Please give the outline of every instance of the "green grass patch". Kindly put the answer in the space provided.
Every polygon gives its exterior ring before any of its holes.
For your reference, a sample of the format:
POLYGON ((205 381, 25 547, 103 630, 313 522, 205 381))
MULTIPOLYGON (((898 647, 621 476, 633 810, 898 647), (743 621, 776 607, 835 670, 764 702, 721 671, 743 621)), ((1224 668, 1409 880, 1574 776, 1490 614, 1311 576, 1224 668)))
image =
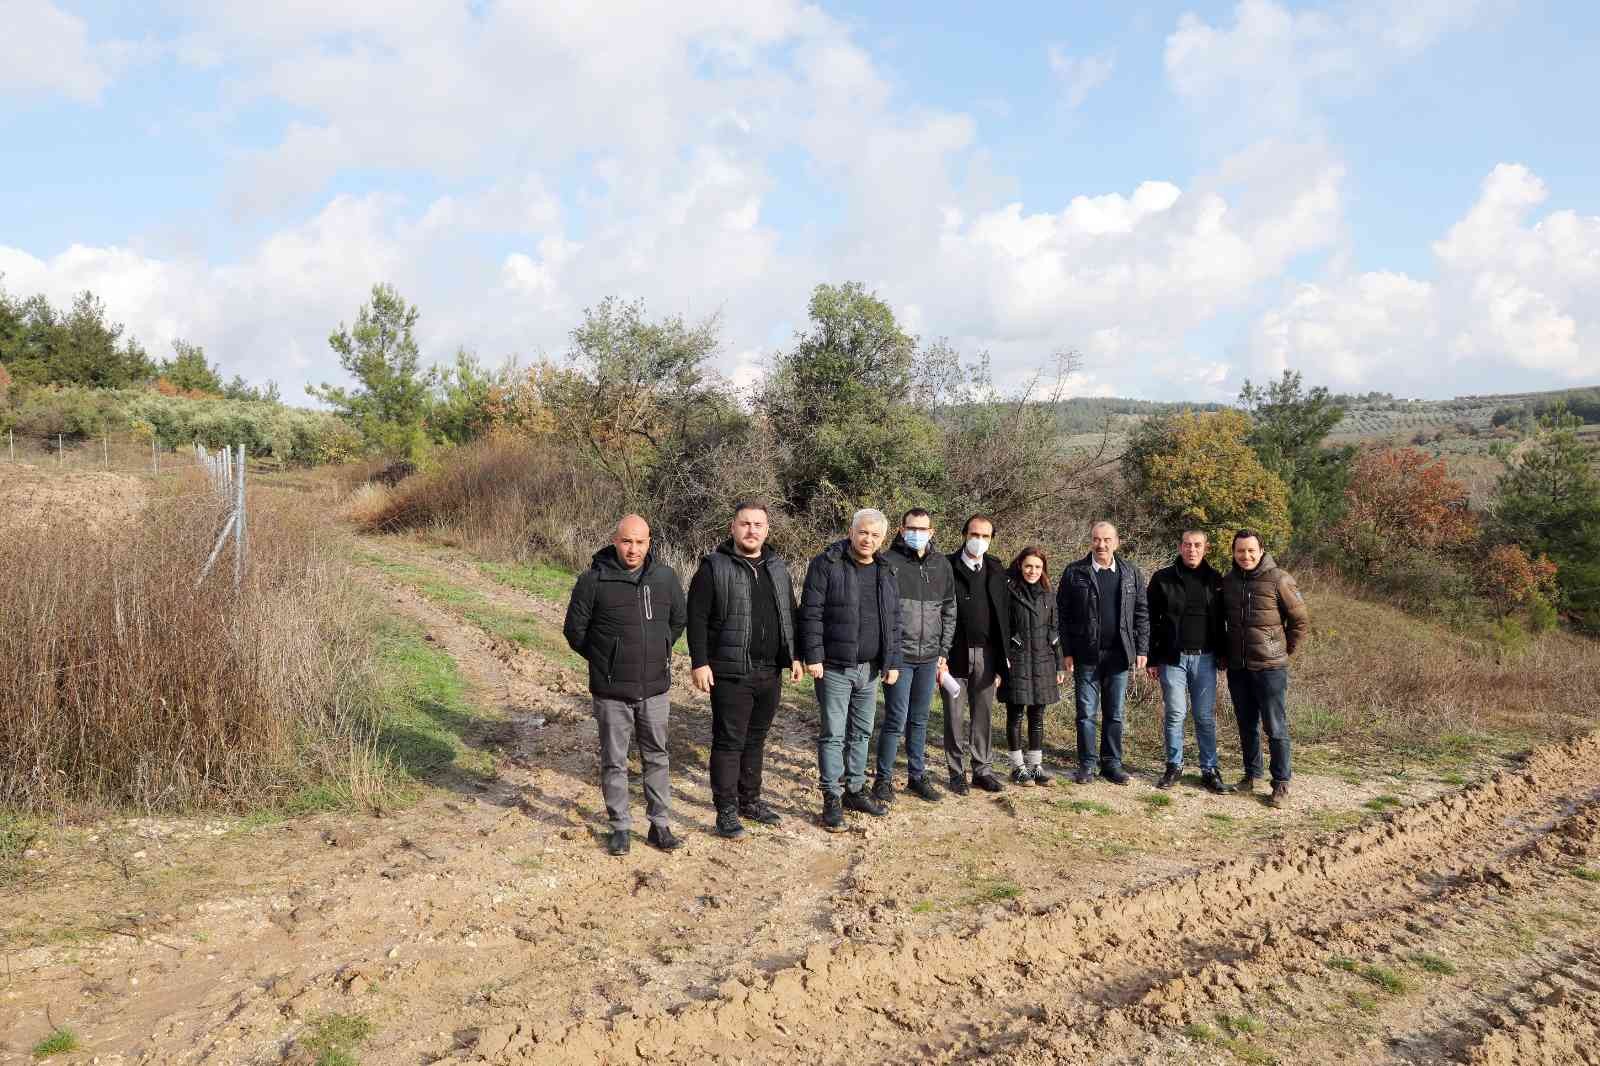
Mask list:
POLYGON ((1428 953, 1418 953, 1412 956, 1412 960, 1427 973, 1442 976, 1450 976, 1458 973, 1456 965, 1442 957, 1428 953))
POLYGON ((965 901, 968 905, 979 905, 1009 901, 1021 897, 1022 887, 1007 878, 999 877, 979 877, 972 880, 972 891, 965 901))
POLYGON ((1376 997, 1370 993, 1359 990, 1347 992, 1346 996, 1347 1002, 1361 1012, 1369 1014, 1376 1013, 1378 1008, 1376 997))
POLYGON ((930 913, 936 910, 936 905, 933 900, 924 898, 918 900, 911 905, 910 910, 912 914, 923 914, 930 913))
POLYGON ((1585 866, 1578 866, 1573 869, 1573 875, 1578 878, 1587 882, 1596 883, 1600 883, 1600 872, 1592 868, 1585 866))
POLYGON ((0 886, 20 880, 24 873, 25 853, 38 836, 39 832, 34 822, 18 814, 0 810, 0 886))
POLYGON ((1342 971, 1352 973, 1356 972, 1358 964, 1354 960, 1347 957, 1339 956, 1334 956, 1327 961, 1327 965, 1331 968, 1342 971))
POLYGON ((1372 797, 1361 805, 1365 808, 1377 812, 1383 812, 1403 806, 1404 802, 1400 797, 1388 794, 1372 797))
POLYGON ((381 626, 377 641, 380 674, 384 679, 384 713, 378 740, 379 750, 414 780, 427 780, 453 771, 484 779, 493 778, 492 758, 470 745, 493 729, 497 721, 472 704, 468 696, 468 687, 452 657, 424 639, 423 628, 406 620, 390 619, 381 626))
POLYGON ((1271 1066, 1278 1061, 1275 1056, 1240 1039, 1226 1039, 1219 1042, 1220 1046, 1229 1051, 1238 1061, 1255 1066, 1271 1066))
POLYGON ((1328 960, 1327 965, 1332 968, 1358 976, 1391 994, 1399 994, 1409 990, 1409 984, 1401 974, 1387 968, 1371 964, 1363 964, 1347 957, 1335 956, 1328 960))
POLYGON ((1234 1036, 1255 1035, 1264 1031, 1265 1027, 1263 1023, 1249 1015, 1235 1015, 1225 1013, 1217 1015, 1218 1024, 1229 1033, 1234 1036))
POLYGON ((566 643, 564 636, 554 627, 531 615, 503 607, 484 605, 465 608, 461 613, 465 619, 487 632, 539 653, 546 658, 575 669, 584 668, 584 662, 566 643))
POLYGON ((373 1033, 373 1025, 364 1015, 332 1012, 312 1016, 305 1031, 297 1040, 298 1044, 316 1056, 317 1066, 353 1066, 357 1061, 353 1051, 373 1033))
POLYGON ((1449 786, 1458 787, 1464 786, 1469 783, 1467 776, 1458 772, 1452 771, 1436 775, 1435 780, 1441 783, 1449 786))
POLYGON ((1174 801, 1171 796, 1161 792, 1142 795, 1139 800, 1154 811, 1172 806, 1174 801))
POLYGON ((1058 800, 1055 805, 1074 814, 1087 814, 1097 816, 1111 816, 1114 812, 1112 808, 1101 802, 1088 800, 1058 800))
POLYGON ((1219 1038, 1219 1032, 1207 1023, 1193 1022, 1185 1026, 1184 1033, 1190 1039, 1198 1041, 1213 1041, 1219 1038))
POLYGON ((1322 831, 1334 832, 1346 829, 1360 822, 1363 816, 1358 812, 1319 808, 1307 812, 1306 819, 1313 827, 1322 831))
POLYGON ((58 1027, 33 1046, 31 1054, 36 1059, 44 1059, 59 1054, 73 1053, 81 1048, 80 1038, 71 1030, 63 1027, 58 1027))
POLYGON ((530 564, 512 564, 481 562, 477 566, 480 573, 498 583, 548 600, 563 601, 570 596, 576 577, 570 572, 558 567, 538 563, 530 564))

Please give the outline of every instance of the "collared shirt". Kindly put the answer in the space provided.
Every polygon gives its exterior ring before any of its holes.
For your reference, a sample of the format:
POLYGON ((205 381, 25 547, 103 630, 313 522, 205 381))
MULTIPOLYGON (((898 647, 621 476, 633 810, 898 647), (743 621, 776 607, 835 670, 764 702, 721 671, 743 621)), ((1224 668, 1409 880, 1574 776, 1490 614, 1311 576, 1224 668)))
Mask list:
POLYGON ((976 572, 983 568, 983 558, 974 559, 964 551, 961 554, 961 560, 970 571, 976 572))
POLYGON ((1116 573, 1117 569, 1116 559, 1114 555, 1111 565, 1106 566, 1100 565, 1091 555, 1091 564, 1093 572, 1098 572, 1104 570, 1108 570, 1116 573))

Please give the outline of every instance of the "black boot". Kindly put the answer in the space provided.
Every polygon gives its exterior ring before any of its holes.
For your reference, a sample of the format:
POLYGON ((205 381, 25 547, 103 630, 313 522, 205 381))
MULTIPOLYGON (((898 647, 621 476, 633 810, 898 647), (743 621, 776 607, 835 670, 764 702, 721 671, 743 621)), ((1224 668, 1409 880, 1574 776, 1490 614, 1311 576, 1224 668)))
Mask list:
POLYGON ((963 772, 962 774, 952 774, 949 779, 949 786, 952 793, 959 796, 964 796, 969 794, 970 789, 966 776, 963 772))
POLYGON ((742 838, 745 833, 737 808, 730 806, 717 809, 716 831, 719 836, 726 839, 735 840, 742 838))
POLYGON ((613 856, 620 856, 628 854, 630 849, 630 832, 626 830, 612 830, 609 835, 607 841, 607 852, 613 856))
POLYGON ((894 803, 896 795, 891 779, 880 775, 876 780, 871 793, 874 799, 886 806, 890 806, 894 803))
POLYGON ((652 846, 664 852, 670 852, 682 846, 683 842, 680 838, 676 836, 668 826, 652 824, 647 836, 647 842, 652 846))
POLYGON ((1203 771, 1201 778, 1202 784, 1210 793, 1221 795, 1231 793, 1235 790, 1225 782, 1219 770, 1203 771))
POLYGON ((992 793, 1004 792, 1004 785, 991 772, 982 774, 974 774, 972 782, 973 786, 992 793))
POLYGON ((1130 779, 1128 775, 1121 767, 1106 767, 1101 770, 1101 776, 1111 783, 1118 785, 1126 785, 1130 779))
POLYGON ((1180 767, 1176 764, 1168 763, 1165 772, 1161 778, 1157 783, 1157 787, 1161 789, 1170 789, 1175 782, 1179 779, 1180 771, 1180 767))
POLYGON ((908 778, 907 791, 928 802, 937 802, 942 798, 925 775, 921 777, 908 778))
POLYGON ((778 825, 782 819, 773 809, 759 798, 748 803, 740 802, 738 809, 739 815, 743 818, 766 825, 778 825))
POLYGON ((847 791, 843 798, 843 805, 845 809, 867 814, 876 817, 884 816, 888 811, 864 788, 857 791, 847 791))
POLYGON ((843 832, 846 828, 840 797, 831 793, 824 793, 821 817, 821 825, 828 832, 843 832))

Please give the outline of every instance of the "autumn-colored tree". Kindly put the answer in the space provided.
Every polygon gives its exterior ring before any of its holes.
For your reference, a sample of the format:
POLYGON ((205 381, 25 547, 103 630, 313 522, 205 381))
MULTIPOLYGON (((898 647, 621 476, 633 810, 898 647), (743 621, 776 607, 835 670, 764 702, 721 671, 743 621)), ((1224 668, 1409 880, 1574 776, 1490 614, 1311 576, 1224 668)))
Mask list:
POLYGON ((1477 532, 1477 522, 1468 508, 1468 494, 1464 483, 1450 477, 1444 460, 1411 448, 1367 450, 1356 459, 1345 495, 1346 512, 1332 532, 1334 541, 1364 569, 1371 570, 1381 559, 1397 550, 1455 551, 1471 543, 1477 532))
POLYGON ((1198 527, 1209 533, 1213 562, 1225 561, 1233 533, 1242 526, 1260 530, 1270 549, 1286 546, 1291 530, 1288 489, 1282 479, 1266 468, 1248 442, 1251 420, 1239 410, 1196 413, 1190 411, 1146 418, 1134 432, 1123 458, 1124 471, 1133 489, 1149 500, 1160 522, 1173 537, 1184 527, 1198 527))
POLYGON ((1532 559, 1518 544, 1502 544, 1493 548, 1482 556, 1475 575, 1479 589, 1502 617, 1516 610, 1531 607, 1537 602, 1549 603, 1557 591, 1557 566, 1544 554, 1532 559))

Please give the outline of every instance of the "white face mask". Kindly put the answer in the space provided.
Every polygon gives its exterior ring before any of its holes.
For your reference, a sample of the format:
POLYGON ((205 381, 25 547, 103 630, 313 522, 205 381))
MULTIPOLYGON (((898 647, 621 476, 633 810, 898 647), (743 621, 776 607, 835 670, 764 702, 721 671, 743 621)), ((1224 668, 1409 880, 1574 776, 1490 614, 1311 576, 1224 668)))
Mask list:
POLYGON ((965 551, 971 558, 982 558, 986 553, 990 544, 990 538, 971 536, 966 539, 965 551))

